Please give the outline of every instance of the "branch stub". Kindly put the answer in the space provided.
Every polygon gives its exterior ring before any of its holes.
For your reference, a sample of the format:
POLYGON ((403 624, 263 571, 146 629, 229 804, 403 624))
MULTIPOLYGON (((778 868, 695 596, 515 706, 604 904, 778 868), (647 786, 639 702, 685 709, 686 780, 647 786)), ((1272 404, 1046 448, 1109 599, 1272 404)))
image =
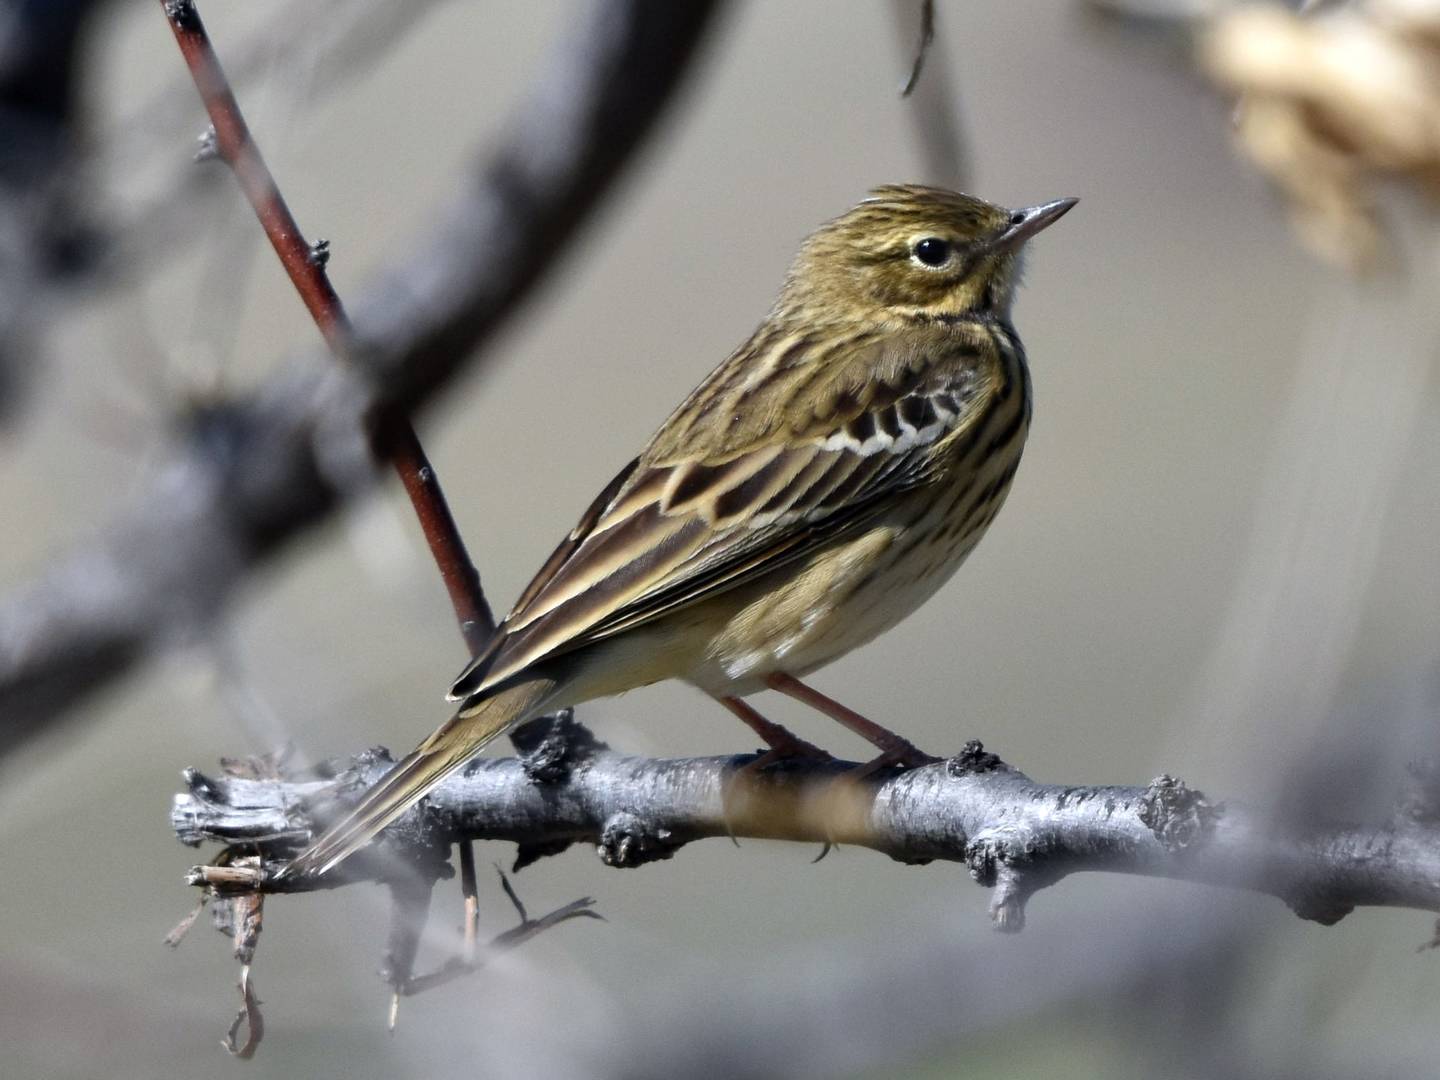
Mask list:
POLYGON ((597 848, 597 854, 606 865, 618 868, 634 868, 649 862, 670 859, 681 845, 669 828, 655 827, 630 811, 621 811, 610 817, 605 823, 597 848))
POLYGON ((1149 828, 1157 840, 1171 853, 1179 852, 1208 837, 1222 811, 1221 805, 1212 805, 1199 790, 1191 789, 1181 780, 1167 774, 1153 779, 1142 795, 1138 816, 1140 821, 1149 828))

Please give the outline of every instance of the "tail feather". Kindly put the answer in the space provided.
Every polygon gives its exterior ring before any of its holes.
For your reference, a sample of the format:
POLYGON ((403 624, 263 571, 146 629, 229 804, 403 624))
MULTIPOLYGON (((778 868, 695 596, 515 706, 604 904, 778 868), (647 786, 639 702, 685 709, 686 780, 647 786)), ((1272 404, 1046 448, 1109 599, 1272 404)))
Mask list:
POLYGON ((280 871, 277 877, 320 876, 366 845, 379 832, 414 805, 437 784, 495 738, 537 712, 547 702, 556 683, 550 680, 537 679, 512 687, 472 705, 468 704, 374 784, 351 810, 280 871))

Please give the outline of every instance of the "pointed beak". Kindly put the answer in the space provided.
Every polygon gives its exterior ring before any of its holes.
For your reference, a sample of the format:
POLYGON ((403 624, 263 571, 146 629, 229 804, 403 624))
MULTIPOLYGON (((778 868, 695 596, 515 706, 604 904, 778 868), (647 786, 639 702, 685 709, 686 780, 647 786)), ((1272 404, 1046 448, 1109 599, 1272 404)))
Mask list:
POLYGON ((1012 211, 1008 225, 991 244, 992 248, 1014 250, 1030 238, 1053 223, 1074 207, 1079 200, 1075 198, 1063 198, 1042 204, 1012 211))

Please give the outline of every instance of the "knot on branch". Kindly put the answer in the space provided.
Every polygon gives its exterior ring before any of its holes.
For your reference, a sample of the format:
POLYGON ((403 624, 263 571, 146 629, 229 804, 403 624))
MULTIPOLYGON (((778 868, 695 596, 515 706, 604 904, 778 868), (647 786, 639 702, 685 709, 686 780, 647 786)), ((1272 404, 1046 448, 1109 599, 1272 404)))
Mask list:
POLYGON ((1181 780, 1165 774, 1152 780, 1142 795, 1138 816, 1141 823, 1148 827, 1159 842, 1170 852, 1179 852, 1208 837, 1221 812, 1221 807, 1210 803, 1201 792, 1190 788, 1181 780))
POLYGON ((193 31, 198 27, 198 17, 193 0, 165 0, 163 7, 165 15, 178 30, 193 31))
POLYGON ((1012 933, 1023 929, 1025 918, 1025 904, 1042 883, 1035 880, 1029 870, 1035 851, 1035 844, 1016 826, 1009 825, 983 830, 974 835, 966 846, 966 862, 972 878, 983 886, 994 889, 989 912, 997 928, 1003 932, 1012 933))
POLYGON ((216 132, 213 124, 208 126, 196 139, 197 146, 192 158, 194 163, 201 164, 213 160, 219 156, 219 152, 216 132))
POLYGON ((619 811, 605 821, 596 852, 606 865, 618 868, 635 868, 648 862, 669 859, 682 845, 669 829, 653 826, 629 811, 619 811))
POLYGON ((990 772, 1005 767, 1004 763, 996 754, 986 751, 981 741, 972 739, 965 744, 961 751, 946 762, 946 771, 949 776, 956 778, 969 774, 978 774, 990 772))
POLYGON ((1402 792, 1397 811, 1397 821, 1412 825, 1433 825, 1440 821, 1440 760, 1431 758, 1410 762, 1407 766, 1408 780, 1402 792))
POLYGON ((523 769, 527 777, 536 784, 557 784, 566 782, 575 768, 608 747, 594 736, 587 727, 574 719, 573 710, 567 708, 552 716, 537 717, 517 727, 511 735, 511 740, 517 751, 523 769))
POLYGON ((1335 925, 1354 910, 1354 905, 1340 900, 1319 889, 1309 890, 1294 889, 1281 897, 1288 907, 1300 918, 1318 923, 1323 926, 1335 925))
POLYGON ((546 857, 558 855, 569 849, 573 841, 568 839, 561 839, 518 844, 516 857, 511 868, 512 872, 516 873, 546 857))

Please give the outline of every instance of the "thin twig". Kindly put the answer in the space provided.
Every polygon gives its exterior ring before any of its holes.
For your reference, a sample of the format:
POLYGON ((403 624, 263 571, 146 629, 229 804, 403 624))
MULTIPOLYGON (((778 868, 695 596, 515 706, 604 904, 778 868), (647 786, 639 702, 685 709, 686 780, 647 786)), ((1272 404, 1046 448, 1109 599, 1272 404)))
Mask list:
MULTIPOLYGON (((192 6, 161 1, 212 123, 210 144, 231 168, 287 274, 336 359, 348 363, 353 349, 353 328, 339 296, 328 277, 329 243, 308 244, 249 130, 201 19, 192 6)), ((477 655, 494 630, 493 616, 482 589, 479 573, 468 554, 435 471, 410 420, 395 408, 373 417, 372 443, 378 455, 391 461, 409 497, 448 594, 469 654, 477 655)), ((396 1027, 400 989, 410 982, 430 904, 433 880, 392 882, 393 916, 385 970, 394 989, 388 1020, 391 1031, 396 1027)), ((464 900, 467 963, 474 958, 474 925, 479 913, 472 865, 464 900)))
POLYGON ((243 1002, 222 1042, 223 1048, 233 1056, 243 1060, 251 1059, 264 1036, 264 1022, 259 999, 255 992, 250 964, 242 964, 237 986, 243 1002), (246 1033, 243 1042, 238 1039, 242 1029, 246 1033))
POLYGON ((914 57, 911 78, 903 92, 903 108, 909 119, 918 143, 925 179, 929 182, 963 190, 969 183, 968 153, 964 136, 960 97, 950 71, 945 50, 934 45, 935 19, 933 4, 927 1, 920 4, 921 39, 918 49, 914 42, 915 0, 892 0, 893 23, 899 47, 903 53, 914 57), (923 65, 924 79, 919 78, 923 65))
MULTIPOLYGON (((342 302, 327 274, 329 243, 308 244, 250 132, 200 16, 189 0, 160 0, 212 124, 205 144, 228 163, 288 276, 337 361, 348 362, 353 346, 353 329, 342 302)), ((437 477, 409 420, 393 409, 376 419, 373 446, 384 456, 388 455, 410 498, 446 587, 468 648, 473 656, 493 630, 493 620, 476 570, 467 553, 437 477)), ((393 881, 394 916, 386 967, 395 992, 388 1023, 394 1028, 400 988, 410 982, 420 937, 427 918, 433 881, 393 881)), ((251 1008, 247 965, 241 979, 246 1005, 227 1039, 227 1047, 238 1056, 249 1057, 261 1036, 257 1010, 251 1008), (253 1015, 246 1044, 236 1049, 234 1033, 247 1015, 253 1015)), ((473 897, 466 895, 467 924, 473 897)))
POLYGON ((503 890, 514 908, 522 924, 530 922, 524 904, 520 899, 509 878, 501 867, 497 864, 495 868, 503 890))
POLYGON ((478 943, 479 910, 478 889, 473 846, 470 840, 461 840, 456 845, 459 851, 461 884, 464 901, 463 950, 462 956, 467 964, 474 961, 478 943))
POLYGON ((918 86, 928 54, 933 43, 935 32, 935 17, 934 0, 920 0, 920 27, 919 40, 915 47, 911 71, 901 91, 901 97, 909 97, 918 86))
POLYGON ((603 916, 593 910, 594 900, 589 897, 581 897, 535 920, 528 920, 497 935, 486 946, 483 954, 474 960, 465 960, 455 956, 435 971, 413 977, 397 992, 404 996, 414 996, 481 970, 494 958, 519 946, 560 924, 578 918, 588 918, 604 921, 603 916))
POLYGON ((396 415, 378 422, 375 442, 380 455, 391 461, 408 495, 448 594, 469 653, 473 657, 485 646, 495 629, 494 616, 483 591, 478 571, 471 560, 434 470, 412 425, 402 417, 396 415))
MULTIPOLYGON (((161 0, 165 12, 213 124, 205 145, 227 161, 298 293, 336 359, 352 362, 355 345, 353 327, 326 271, 329 242, 307 243, 250 133, 198 14, 189 0, 161 0)), ((398 405, 371 414, 372 445, 381 456, 389 457, 409 495, 446 586, 469 652, 477 653, 494 630, 493 617, 436 476, 412 426, 398 405)), ((464 867, 465 950, 429 979, 415 980, 413 971, 435 880, 422 874, 391 878, 392 924, 385 971, 392 988, 388 1027, 394 1030, 401 995, 478 968, 475 939, 478 922, 478 900, 471 847, 462 842, 461 860, 464 867)), ((249 979, 253 940, 241 971, 242 1008, 224 1043, 235 1056, 251 1057, 262 1036, 264 1027, 249 979), (241 1027, 248 1032, 243 1045, 236 1040, 241 1027)), ((502 873, 502 884, 521 914, 521 926, 494 941, 490 950, 513 947, 558 923, 580 916, 596 917, 589 899, 580 900, 532 923, 502 873)), ((258 918, 261 895, 252 890, 230 897, 229 904, 254 906, 258 918)), ((215 889, 218 884, 201 871, 191 873, 215 889)))
POLYGON ((367 422, 391 408, 405 416, 436 398, 463 368, 480 366, 482 349, 550 271, 583 246, 571 242, 611 191, 684 83, 721 3, 711 0, 662 5, 645 0, 605 0, 589 4, 545 61, 535 82, 504 125, 505 136, 457 179, 456 192, 419 243, 353 307, 357 338, 355 367, 348 369, 308 352, 284 364, 247 394, 229 397, 174 425, 164 453, 118 514, 94 527, 92 538, 7 593, 0 610, 0 754, 9 754, 69 716, 77 704, 167 647, 203 633, 252 573, 373 481, 373 454, 364 437, 367 422))
POLYGON ((162 939, 165 944, 173 948, 178 947, 203 912, 210 899, 209 891, 201 893, 200 898, 190 912, 181 919, 162 939))
POLYGON ((428 919, 434 884, 434 878, 416 873, 413 867, 406 866, 389 882, 392 901, 390 930, 385 954, 384 977, 392 990, 387 1025, 392 1032, 397 1023, 399 998, 412 979, 420 944, 428 919))
MULTIPOLYGON (((308 244, 253 138, 197 10, 189 0, 159 0, 211 120, 214 149, 230 167, 289 278, 337 360, 348 361, 353 348, 353 326, 327 274, 328 243, 308 244)), ((449 593, 455 614, 473 656, 493 629, 493 620, 476 571, 456 527, 433 466, 429 462, 410 421, 393 409, 377 420, 374 444, 378 452, 388 455, 409 496, 449 593)))

